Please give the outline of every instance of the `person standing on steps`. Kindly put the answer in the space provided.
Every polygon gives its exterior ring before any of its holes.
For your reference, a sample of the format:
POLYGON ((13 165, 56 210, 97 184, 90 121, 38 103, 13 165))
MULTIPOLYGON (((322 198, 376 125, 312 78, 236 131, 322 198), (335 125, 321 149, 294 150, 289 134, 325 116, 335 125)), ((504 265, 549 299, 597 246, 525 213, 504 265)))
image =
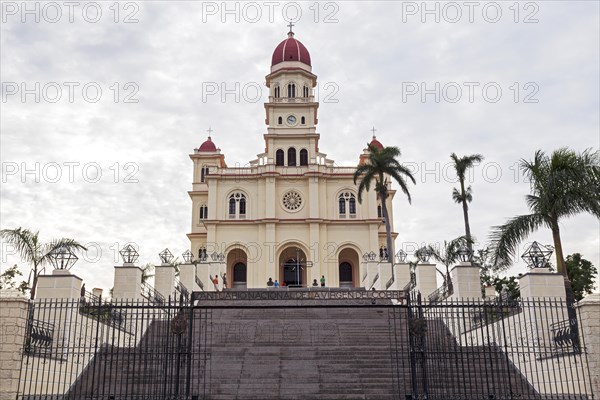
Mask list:
POLYGON ((215 275, 214 279, 213 277, 213 282, 215 289, 215 291, 219 291, 218 284, 219 286, 219 282, 218 275, 215 275))
POLYGON ((279 284, 278 280, 275 280, 274 285, 275 288, 279 288, 279 284))
POLYGON ((223 285, 223 289, 226 289, 227 287, 227 279, 226 274, 225 272, 222 276, 223 285))
POLYGON ((321 287, 325 287, 325 285, 326 281, 324 276, 323 274, 320 280, 320 283, 321 287))

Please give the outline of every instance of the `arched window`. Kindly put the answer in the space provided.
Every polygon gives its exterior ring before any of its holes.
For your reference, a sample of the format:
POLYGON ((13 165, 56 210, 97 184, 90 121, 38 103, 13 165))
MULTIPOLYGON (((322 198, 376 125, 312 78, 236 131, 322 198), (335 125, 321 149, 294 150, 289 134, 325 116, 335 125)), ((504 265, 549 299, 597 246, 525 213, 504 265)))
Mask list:
POLYGON ((284 166, 284 152, 282 149, 278 149, 276 152, 276 166, 284 166))
POLYGON ((230 195, 229 200, 228 206, 229 210, 229 219, 246 219, 246 207, 247 209, 246 196, 242 193, 237 192, 230 195))
POLYGON ((209 167, 205 166, 204 165, 201 169, 201 182, 204 183, 206 179, 206 177, 209 173, 209 167))
POLYGON ((382 208, 381 204, 378 204, 377 209, 377 214, 378 218, 383 218, 382 209, 382 208))
POLYGON ((236 201, 233 195, 232 195, 229 200, 229 214, 230 218, 235 218, 236 212, 236 201))
POLYGON ((288 166, 296 166, 296 149, 292 147, 288 149, 288 166))
POLYGON ((279 98, 280 96, 280 87, 278 86, 276 86, 274 90, 275 98, 279 98))
POLYGON ((349 214, 352 215, 356 215, 356 200, 353 195, 349 200, 349 214))
POLYGON ((339 202, 339 213, 341 217, 345 217, 346 211, 346 202, 342 195, 341 197, 340 195, 339 202))
POLYGON ((239 212, 240 218, 245 218, 246 212, 246 200, 245 196, 242 195, 242 196, 239 201, 239 212))
POLYGON ((303 124, 303 126, 306 122, 305 118, 303 115, 301 118, 301 124, 303 124))
POLYGON ((200 219, 207 219, 208 217, 208 208, 206 205, 202 205, 200 208, 200 219))
POLYGON ((282 117, 278 117, 278 123, 280 126, 283 122, 283 121, 282 117))
POLYGON ((300 149, 300 166, 307 166, 308 164, 308 152, 306 149, 302 149, 301 151, 300 149))
POLYGON ((290 98, 294 98, 295 96, 295 84, 291 83, 289 84, 288 85, 288 97, 290 98))
POLYGON ((346 210, 348 210, 349 218, 356 218, 356 199, 354 194, 350 192, 345 192, 340 194, 338 204, 339 202, 339 214, 340 218, 346 218, 346 210))
POLYGON ((303 97, 308 98, 309 96, 309 88, 306 86, 304 86, 303 89, 303 97))

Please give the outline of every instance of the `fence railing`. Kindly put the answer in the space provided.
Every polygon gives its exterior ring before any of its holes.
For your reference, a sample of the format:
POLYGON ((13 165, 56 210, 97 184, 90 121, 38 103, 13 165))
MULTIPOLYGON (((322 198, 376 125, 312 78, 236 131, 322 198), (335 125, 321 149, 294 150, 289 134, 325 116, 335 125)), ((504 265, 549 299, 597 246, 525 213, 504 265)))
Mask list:
POLYGON ((52 352, 54 337, 54 324, 34 319, 30 319, 28 324, 26 337, 23 350, 27 354, 37 356, 48 357, 52 356, 52 352))
POLYGON ((180 278, 176 278, 175 281, 175 290, 178 296, 176 298, 180 295, 184 297, 186 299, 190 298, 189 297, 190 292, 189 291, 186 287, 179 279, 180 278))
POLYGON ((581 354, 581 347, 579 337, 579 332, 577 320, 568 319, 568 320, 563 321, 552 324, 550 328, 555 347, 557 353, 570 353, 581 354))
POLYGON ((429 303, 436 303, 444 300, 453 294, 453 285, 451 280, 447 280, 441 286, 428 296, 429 303))
POLYGON ((126 323, 125 325, 126 320, 125 311, 115 308, 111 303, 103 301, 101 297, 96 296, 89 292, 85 292, 84 296, 81 297, 79 307, 79 313, 90 318, 96 319, 97 321, 110 326, 114 326, 120 329, 127 330, 126 323))
POLYGON ((165 301, 165 299, 163 295, 156 291, 154 287, 150 286, 147 282, 142 282, 142 291, 141 295, 149 301, 155 303, 159 304, 163 304, 165 301))

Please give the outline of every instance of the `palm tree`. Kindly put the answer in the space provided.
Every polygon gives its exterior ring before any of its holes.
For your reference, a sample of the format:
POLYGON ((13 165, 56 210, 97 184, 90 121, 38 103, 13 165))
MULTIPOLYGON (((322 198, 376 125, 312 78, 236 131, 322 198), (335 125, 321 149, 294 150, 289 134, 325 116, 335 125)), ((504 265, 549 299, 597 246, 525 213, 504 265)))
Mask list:
POLYGON ((392 245, 391 226, 386 201, 389 196, 388 187, 388 176, 392 177, 398 184, 410 203, 411 199, 406 180, 407 177, 415 184, 417 184, 410 170, 400 164, 397 159, 401 154, 399 147, 385 147, 381 149, 368 144, 368 148, 370 152, 368 162, 360 165, 357 167, 353 177, 354 185, 360 179, 358 190, 358 201, 362 204, 362 195, 365 190, 369 191, 373 180, 375 180, 375 190, 381 203, 382 213, 385 223, 388 255, 388 259, 393 259, 394 254, 392 245))
POLYGON ((150 278, 156 276, 154 275, 156 274, 152 273, 155 267, 152 263, 147 263, 141 267, 142 273, 141 278, 141 282, 143 283, 147 282, 150 278))
POLYGON ((491 235, 493 254, 492 260, 495 265, 505 268, 509 266, 519 243, 531 233, 544 226, 551 230, 555 249, 557 270, 566 277, 566 269, 560 234, 559 220, 584 212, 590 213, 600 219, 600 152, 589 149, 579 154, 567 148, 560 148, 549 156, 540 150, 536 151, 533 161, 520 160, 520 169, 531 184, 531 194, 526 195, 526 201, 531 213, 510 218, 505 224, 493 228, 491 235))
POLYGON ((472 200, 472 189, 470 185, 465 189, 465 175, 467 170, 473 167, 475 163, 479 163, 485 158, 480 154, 474 154, 460 158, 453 152, 450 156, 453 161, 454 166, 460 185, 460 190, 453 188, 452 198, 457 204, 462 204, 465 229, 465 235, 467 242, 467 246, 472 255, 473 251, 472 244, 473 243, 470 228, 468 213, 468 205, 472 200))
POLYGON ((465 236, 461 236, 448 242, 445 239, 443 247, 429 245, 428 248, 434 258, 445 266, 445 273, 442 273, 439 269, 435 269, 443 276, 444 283, 449 284, 450 282, 449 268, 459 260, 459 250, 462 246, 467 245, 468 242, 465 236))
POLYGON ((33 277, 31 285, 30 298, 35 299, 36 287, 39 275, 44 271, 47 264, 49 263, 54 252, 63 249, 73 252, 79 250, 87 250, 85 247, 73 239, 63 238, 59 239, 55 239, 47 243, 41 243, 39 239, 39 231, 35 233, 27 229, 23 229, 20 227, 16 229, 6 229, 0 230, 0 237, 8 243, 13 245, 23 261, 29 263, 31 267, 31 272, 28 281, 33 277))

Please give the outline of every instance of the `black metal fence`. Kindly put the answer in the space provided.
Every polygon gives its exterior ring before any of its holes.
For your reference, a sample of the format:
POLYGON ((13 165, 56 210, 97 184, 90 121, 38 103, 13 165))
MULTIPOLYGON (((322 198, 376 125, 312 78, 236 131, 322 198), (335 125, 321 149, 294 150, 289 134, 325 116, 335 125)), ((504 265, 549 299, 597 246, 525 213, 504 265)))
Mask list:
POLYGON ((19 399, 115 399, 177 399, 194 400, 216 398, 264 399, 303 398, 371 398, 448 400, 521 399, 593 399, 589 384, 585 339, 568 318, 575 310, 569 310, 564 301, 547 299, 503 303, 472 299, 461 301, 422 301, 419 294, 409 295, 402 291, 298 290, 283 292, 250 291, 194 292, 190 301, 167 299, 163 302, 102 302, 67 300, 37 301, 31 311, 31 323, 24 347, 19 399))

